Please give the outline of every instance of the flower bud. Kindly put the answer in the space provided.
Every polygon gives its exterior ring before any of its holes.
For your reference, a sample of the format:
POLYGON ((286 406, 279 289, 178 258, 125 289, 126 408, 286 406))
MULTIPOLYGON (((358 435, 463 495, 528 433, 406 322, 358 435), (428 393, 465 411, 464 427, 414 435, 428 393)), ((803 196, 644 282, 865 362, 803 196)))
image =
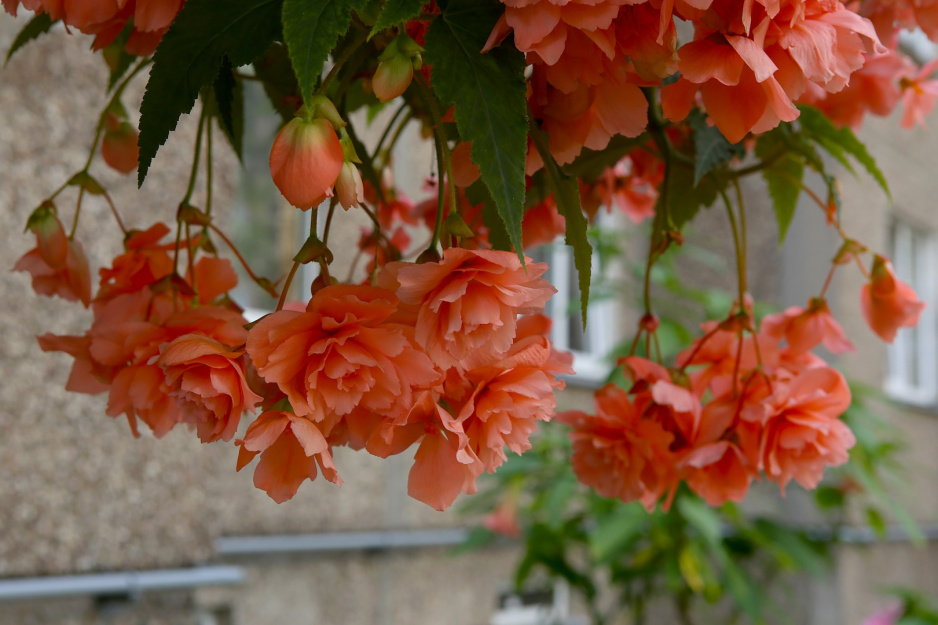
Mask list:
POLYGON ((109 113, 106 120, 104 134, 101 144, 101 155, 106 164, 120 173, 127 174, 137 169, 139 156, 138 133, 126 120, 120 120, 116 115, 109 113))
POLYGON ((343 150, 333 125, 327 119, 319 118, 308 121, 301 118, 295 118, 283 127, 275 140, 270 152, 270 169, 273 180, 282 194, 289 203, 303 210, 316 206, 326 198, 334 196, 332 188, 338 177, 344 161, 343 150))
POLYGON ((352 162, 345 162, 343 165, 336 183, 336 193, 339 202, 343 208, 347 210, 352 207, 358 207, 364 199, 364 191, 363 182, 358 168, 352 162))
POLYGON ((405 34, 400 36, 391 42, 379 57, 379 63, 372 81, 373 92, 380 101, 386 102, 402 94, 409 86, 413 78, 414 70, 422 68, 422 49, 412 38, 405 34))

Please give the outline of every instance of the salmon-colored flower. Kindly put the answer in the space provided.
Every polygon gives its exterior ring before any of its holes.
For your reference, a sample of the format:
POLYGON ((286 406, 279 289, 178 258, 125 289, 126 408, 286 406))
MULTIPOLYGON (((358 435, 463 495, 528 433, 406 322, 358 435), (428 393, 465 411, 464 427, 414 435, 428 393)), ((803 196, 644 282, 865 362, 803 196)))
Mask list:
POLYGON ((653 509, 659 498, 671 485, 675 476, 674 460, 669 449, 674 437, 653 420, 643 419, 641 413, 630 401, 625 391, 612 385, 608 385, 595 394, 596 415, 589 415, 581 411, 569 411, 558 414, 558 420, 572 427, 570 434, 573 445, 572 466, 579 480, 605 497, 616 497, 626 502, 638 500, 649 510, 653 509))
POLYGON ((248 427, 243 440, 236 441, 240 448, 237 464, 238 471, 245 467, 259 452, 261 456, 254 473, 254 485, 264 491, 277 503, 282 503, 292 498, 305 480, 315 480, 318 474, 317 468, 321 470, 325 479, 338 485, 342 484, 333 460, 328 442, 322 433, 312 421, 286 412, 272 410, 263 413, 248 427))
POLYGON ((333 196, 333 186, 338 178, 345 160, 343 150, 333 125, 326 119, 322 117, 309 121, 296 117, 281 129, 274 142, 270 154, 270 169, 273 180, 286 200, 298 208, 306 210, 321 203, 325 198, 333 196))
POLYGON ((931 78, 938 67, 938 58, 923 65, 921 69, 910 76, 902 77, 899 84, 902 91, 901 97, 903 105, 903 114, 901 122, 902 127, 910 129, 917 125, 925 126, 925 119, 933 110, 938 99, 938 80, 931 78))
POLYGON ((49 296, 57 296, 70 301, 79 301, 87 307, 91 300, 91 291, 90 268, 82 246, 78 241, 69 240, 60 221, 53 211, 45 208, 39 208, 30 219, 29 228, 36 235, 37 247, 23 255, 13 267, 13 271, 25 271, 31 275, 33 288, 36 293, 49 296))
POLYGON ((553 243, 557 238, 566 232, 566 220, 559 213, 554 196, 550 195, 541 202, 525 211, 522 223, 522 238, 525 249, 530 249, 540 245, 553 243))
POLYGON ((327 424, 324 428, 326 435, 338 419, 359 407, 388 417, 410 409, 414 389, 430 387, 438 381, 439 375, 426 355, 412 344, 406 327, 387 322, 397 308, 397 298, 389 290, 368 286, 328 286, 318 291, 309 302, 306 312, 280 311, 263 318, 249 333, 247 351, 261 376, 267 381, 276 384, 288 397, 295 413, 301 417, 309 416, 314 422, 327 424))
POLYGON ((113 114, 108 114, 101 144, 101 155, 106 164, 117 171, 126 174, 137 169, 139 156, 138 133, 126 120, 121 120, 113 114))
POLYGON ((840 325, 832 316, 825 299, 815 298, 808 303, 808 308, 790 307, 783 312, 766 316, 762 321, 760 330, 764 334, 778 339, 785 338, 789 349, 796 353, 806 353, 821 344, 830 352, 836 354, 854 351, 854 346, 845 335, 840 325))
POLYGON ((451 248, 444 251, 442 260, 438 263, 404 264, 397 267, 398 296, 404 304, 418 307, 415 336, 418 343, 440 368, 456 367, 465 369, 481 356, 506 354, 515 338, 518 315, 540 311, 556 289, 540 277, 547 269, 546 263, 528 263, 526 272, 516 254, 507 251, 471 250, 451 248))
POLYGON ((806 488, 815 488, 822 477, 825 466, 837 466, 846 462, 849 457, 848 450, 856 443, 852 432, 839 418, 850 405, 851 397, 846 381, 840 373, 829 367, 818 367, 807 370, 779 389, 771 400, 772 410, 765 424, 760 449, 761 467, 768 477, 779 484, 782 489, 793 479, 806 488))
POLYGON ((914 290, 907 284, 896 277, 890 261, 882 256, 875 255, 870 280, 861 290, 861 310, 868 325, 880 338, 889 343, 893 342, 899 329, 905 327, 913 327, 918 324, 919 315, 926 305, 919 300, 914 290))
POLYGON ((244 410, 251 410, 262 398, 248 388, 242 349, 235 349, 209 337, 191 334, 178 337, 162 348, 156 364, 163 369, 170 392, 180 406, 182 421, 194 425, 201 440, 206 443, 219 440, 228 441, 234 436, 244 410))
POLYGON ((335 183, 335 189, 337 198, 342 207, 347 210, 353 207, 358 207, 364 199, 364 191, 363 182, 359 170, 353 163, 346 161, 342 166, 338 177, 335 183))

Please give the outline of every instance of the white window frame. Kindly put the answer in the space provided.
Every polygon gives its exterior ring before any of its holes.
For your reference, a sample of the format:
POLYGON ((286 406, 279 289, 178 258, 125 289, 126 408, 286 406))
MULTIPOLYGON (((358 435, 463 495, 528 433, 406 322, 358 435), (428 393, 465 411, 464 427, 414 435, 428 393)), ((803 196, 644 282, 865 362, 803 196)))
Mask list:
POLYGON ((891 232, 891 255, 894 269, 898 278, 910 284, 926 307, 920 314, 919 322, 915 329, 900 329, 895 341, 887 347, 887 370, 884 389, 892 397, 904 402, 921 406, 934 406, 938 400, 938 311, 936 307, 936 284, 938 280, 938 246, 932 233, 897 217, 893 221, 891 232), (915 362, 916 376, 910 371, 908 350, 913 341, 916 348, 915 362))

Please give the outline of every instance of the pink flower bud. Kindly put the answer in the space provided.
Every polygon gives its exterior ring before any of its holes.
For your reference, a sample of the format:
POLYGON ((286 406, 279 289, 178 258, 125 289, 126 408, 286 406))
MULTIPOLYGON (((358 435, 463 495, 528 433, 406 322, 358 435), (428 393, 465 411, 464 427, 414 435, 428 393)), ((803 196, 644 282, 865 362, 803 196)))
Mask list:
POLYGON ((364 199, 364 193, 363 182, 358 168, 352 162, 345 162, 342 167, 335 185, 338 199, 343 208, 347 210, 352 207, 358 207, 364 199))
POLYGON ((343 150, 335 130, 330 122, 322 118, 307 121, 300 118, 295 118, 283 127, 275 140, 270 153, 270 169, 273 180, 282 194, 290 204, 305 210, 317 205, 327 197, 333 197, 333 187, 340 173, 344 160, 343 150))

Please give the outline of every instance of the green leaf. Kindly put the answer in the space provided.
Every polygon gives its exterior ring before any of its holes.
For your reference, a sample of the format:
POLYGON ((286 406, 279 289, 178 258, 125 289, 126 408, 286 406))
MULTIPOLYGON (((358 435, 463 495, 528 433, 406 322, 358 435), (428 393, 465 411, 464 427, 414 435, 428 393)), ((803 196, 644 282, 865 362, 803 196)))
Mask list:
POLYGON ((614 557, 635 538, 640 535, 640 531, 645 525, 649 517, 642 507, 633 505, 620 506, 612 515, 598 519, 595 527, 589 537, 589 547, 591 558, 601 563, 614 557))
POLYGON ((668 212, 674 227, 680 229, 695 217, 701 206, 711 206, 718 196, 718 186, 712 176, 705 176, 696 184, 694 180, 695 170, 689 165, 680 161, 672 160, 670 164, 670 172, 662 186, 667 185, 667 190, 660 189, 656 212, 660 214, 663 209, 663 202, 668 201, 668 212))
POLYGON ((213 91, 220 127, 224 132, 238 158, 242 160, 242 153, 244 122, 244 110, 243 85, 235 76, 234 70, 226 56, 215 82, 213 91))
POLYGON ((39 37, 50 30, 52 26, 57 20, 52 20, 47 13, 40 13, 31 19, 16 36, 6 56, 4 65, 6 65, 14 54, 27 43, 39 37))
POLYGON ((321 75, 324 63, 342 35, 348 31, 351 21, 351 11, 361 9, 366 3, 362 0, 284 0, 282 14, 284 38, 304 103, 309 101, 321 75))
POLYGON ((869 507, 865 510, 868 523, 880 539, 885 537, 887 530, 886 522, 880 511, 873 507, 869 507))
POLYGON ((369 36, 371 38, 380 31, 411 19, 419 14, 424 6, 425 0, 386 0, 382 11, 369 36))
POLYGON ((265 92, 274 109, 281 117, 284 123, 289 122, 295 115, 296 108, 295 104, 299 102, 299 87, 291 65, 286 47, 279 43, 274 43, 262 56, 254 61, 253 66, 255 74, 261 81, 265 92))
POLYGON ((105 195, 106 191, 104 188, 96 179, 86 172, 79 172, 71 177, 67 183, 70 186, 75 186, 92 195, 105 195))
POLYGON ((183 7, 158 47, 141 107, 140 132, 140 162, 137 185, 142 185, 150 165, 158 150, 175 128, 181 114, 190 112, 203 86, 213 84, 226 55, 234 68, 250 63, 266 51, 274 39, 280 36, 280 0, 188 0, 183 7))
POLYGON ((762 174, 773 202, 773 207, 779 229, 779 244, 783 243, 797 207, 797 202, 801 192, 801 187, 800 183, 803 177, 804 169, 803 161, 789 154, 779 159, 772 167, 763 170, 762 174))
POLYGON ((487 188, 482 180, 478 180, 465 190, 467 200, 473 205, 482 205, 482 217, 483 223, 488 229, 488 239, 494 250, 509 251, 512 247, 510 239, 504 223, 498 213, 498 209, 487 188))
POLYGON ((425 39, 425 61, 433 66, 433 83, 436 93, 444 104, 454 106, 459 133, 462 139, 472 142, 471 155, 480 170, 482 179, 489 189, 516 252, 523 258, 521 231, 525 192, 525 160, 527 149, 527 102, 524 75, 525 61, 522 53, 510 46, 503 46, 484 54, 480 52, 504 8, 497 0, 450 0, 432 23, 425 39))
POLYGON ((553 190, 558 211, 566 220, 565 243, 574 249, 574 263, 578 273, 578 283, 580 292, 582 323, 586 327, 591 279, 592 257, 592 247, 588 238, 588 221, 581 208, 580 201, 579 187, 576 179, 565 175, 559 168, 550 153, 546 133, 532 125, 531 136, 544 164, 544 168, 553 190))
POLYGON ((708 125, 704 114, 696 109, 689 117, 689 123, 694 132, 693 136, 695 149, 693 182, 695 187, 705 175, 729 162, 732 158, 741 156, 745 154, 745 148, 741 143, 733 144, 728 141, 717 127, 708 125))
POLYGON ((801 114, 798 121, 805 133, 837 159, 839 152, 846 152, 855 158, 868 172, 876 181, 891 200, 891 194, 885 177, 864 145, 848 127, 838 128, 826 116, 816 109, 806 106, 800 106, 801 114))
POLYGON ((697 530, 707 543, 713 546, 720 544, 722 537, 720 518, 716 511, 701 500, 694 497, 683 497, 678 500, 677 505, 678 510, 691 526, 697 530))

